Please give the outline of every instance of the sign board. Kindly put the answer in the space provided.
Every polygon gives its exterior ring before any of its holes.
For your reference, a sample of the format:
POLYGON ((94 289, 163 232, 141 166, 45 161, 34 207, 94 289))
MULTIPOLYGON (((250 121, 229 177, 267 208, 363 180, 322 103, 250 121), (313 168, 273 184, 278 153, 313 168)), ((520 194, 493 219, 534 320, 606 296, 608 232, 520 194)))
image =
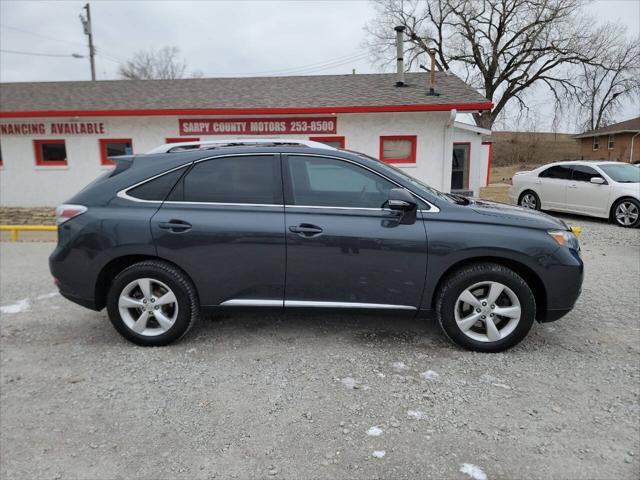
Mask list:
POLYGON ((106 133, 105 123, 101 122, 55 122, 51 123, 31 122, 16 122, 14 123, 0 123, 0 134, 5 135, 21 136, 66 135, 102 135, 106 133))
POLYGON ((236 118, 214 119, 179 119, 179 135, 282 135, 299 134, 303 135, 314 134, 335 134, 337 130, 337 117, 292 117, 290 118, 236 118))

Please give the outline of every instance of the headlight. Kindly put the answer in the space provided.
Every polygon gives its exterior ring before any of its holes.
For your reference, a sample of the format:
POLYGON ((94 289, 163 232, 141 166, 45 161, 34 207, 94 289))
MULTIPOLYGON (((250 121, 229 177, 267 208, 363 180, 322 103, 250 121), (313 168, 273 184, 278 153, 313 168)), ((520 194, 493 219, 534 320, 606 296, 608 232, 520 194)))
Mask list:
POLYGON ((548 233, 559 245, 564 246, 571 248, 575 250, 579 250, 579 243, 577 238, 571 231, 555 230, 549 230, 548 233))

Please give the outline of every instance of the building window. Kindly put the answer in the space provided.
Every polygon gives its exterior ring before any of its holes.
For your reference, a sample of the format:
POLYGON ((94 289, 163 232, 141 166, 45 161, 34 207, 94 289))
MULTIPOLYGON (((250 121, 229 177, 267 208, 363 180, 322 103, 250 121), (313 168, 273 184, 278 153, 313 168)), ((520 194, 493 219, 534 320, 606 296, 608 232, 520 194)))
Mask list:
POLYGON ((614 147, 615 142, 614 139, 615 136, 613 135, 608 135, 608 150, 612 150, 614 147))
POLYGON ((2 151, 1 144, 0 146, 0 167, 3 167, 3 162, 2 151))
POLYGON ((452 164, 451 189, 454 190, 465 190, 469 188, 470 155, 470 143, 466 142, 467 143, 453 143, 452 164))
POLYGON ((417 136, 380 136, 380 160, 390 163, 416 163, 416 150, 417 136))
POLYGON ((175 137, 171 137, 169 138, 165 138, 165 143, 169 144, 170 143, 192 142, 196 142, 200 141, 200 138, 196 137, 186 138, 187 137, 181 138, 175 137))
POLYGON ((133 153, 132 144, 132 139, 100 139, 99 141, 101 157, 101 164, 103 165, 110 166, 116 163, 109 159, 112 157, 124 155, 129 155, 133 153))
POLYGON ((335 148, 341 149, 345 149, 345 136, 319 136, 317 137, 309 137, 309 140, 314 141, 328 145, 335 148))
POLYGON ((67 166, 67 156, 65 140, 34 140, 34 145, 36 165, 39 166, 67 166))
POLYGON ((597 151, 599 148, 598 137, 596 137, 594 136, 592 140, 592 149, 593 151, 597 151))

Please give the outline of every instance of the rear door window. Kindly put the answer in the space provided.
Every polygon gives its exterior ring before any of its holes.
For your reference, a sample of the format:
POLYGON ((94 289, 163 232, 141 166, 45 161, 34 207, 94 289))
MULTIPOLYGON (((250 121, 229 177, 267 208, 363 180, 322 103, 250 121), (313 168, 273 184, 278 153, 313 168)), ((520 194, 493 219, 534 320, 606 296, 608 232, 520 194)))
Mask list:
POLYGON ((571 166, 567 165, 557 165, 548 168, 542 171, 539 175, 540 178, 560 179, 565 180, 569 180, 571 177, 571 166))
POLYGON ((279 159, 273 155, 249 155, 245 156, 233 156, 216 158, 196 163, 174 189, 167 201, 177 201, 207 203, 249 204, 282 204, 282 192, 279 159))

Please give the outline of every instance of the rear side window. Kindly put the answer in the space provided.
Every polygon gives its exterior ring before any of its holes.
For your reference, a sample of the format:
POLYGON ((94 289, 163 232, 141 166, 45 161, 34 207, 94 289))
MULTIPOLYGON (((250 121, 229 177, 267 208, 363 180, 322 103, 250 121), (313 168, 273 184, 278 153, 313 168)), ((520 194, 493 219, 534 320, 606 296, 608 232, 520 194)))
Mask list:
POLYGON ((179 169, 172 171, 148 181, 127 191, 127 195, 141 200, 158 201, 163 201, 167 196, 176 183, 184 173, 187 168, 179 168, 179 169))
POLYGON ((590 182, 592 177, 601 177, 601 175, 594 169, 590 167, 581 165, 574 165, 573 168, 572 179, 578 181, 590 182))
POLYGON ((189 171, 172 192, 168 200, 175 201, 215 203, 256 204, 282 204, 282 197, 281 176, 279 162, 274 155, 254 155, 252 156, 236 156, 216 158, 198 163, 189 171))
POLYGON ((539 174, 539 178, 563 179, 567 180, 571 178, 571 167, 562 165, 558 165, 546 169, 539 174))

